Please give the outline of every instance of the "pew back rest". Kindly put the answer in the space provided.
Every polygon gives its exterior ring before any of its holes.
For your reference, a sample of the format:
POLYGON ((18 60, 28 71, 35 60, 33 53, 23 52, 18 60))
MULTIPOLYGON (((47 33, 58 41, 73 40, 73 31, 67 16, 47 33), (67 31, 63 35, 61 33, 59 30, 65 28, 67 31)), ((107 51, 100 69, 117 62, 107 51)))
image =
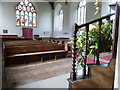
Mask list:
POLYGON ((5 56, 7 56, 17 54, 27 53, 36 52, 52 51, 61 50, 65 50, 64 46, 65 48, 64 44, 59 44, 51 43, 47 42, 49 43, 45 42, 42 42, 31 40, 27 41, 21 41, 23 42, 19 41, 14 42, 16 41, 11 42, 13 41, 9 42, 11 41, 6 42, 5 47, 5 56))
POLYGON ((51 44, 51 42, 46 42, 39 40, 24 40, 18 41, 20 40, 16 40, 14 41, 6 41, 4 42, 6 47, 17 46, 23 46, 36 45, 40 45, 51 44))

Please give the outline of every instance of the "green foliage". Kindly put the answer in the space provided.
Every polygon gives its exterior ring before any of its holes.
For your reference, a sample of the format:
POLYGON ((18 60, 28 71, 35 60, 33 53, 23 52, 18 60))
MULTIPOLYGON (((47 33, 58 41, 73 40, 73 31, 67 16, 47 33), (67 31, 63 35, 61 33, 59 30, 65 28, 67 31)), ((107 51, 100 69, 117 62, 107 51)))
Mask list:
POLYGON ((77 63, 83 67, 86 65, 81 61, 83 60, 79 60, 77 63))
MULTIPOLYGON (((112 40, 112 25, 113 23, 109 20, 105 20, 107 21, 102 23, 101 33, 100 44, 101 42, 100 46, 99 51, 100 49, 100 53, 105 52, 107 52, 111 50, 112 40)), ((98 22, 95 23, 90 25, 89 24, 90 31, 89 29, 88 36, 89 37, 88 44, 88 48, 87 48, 88 50, 87 55, 91 56, 94 55, 96 56, 97 55, 98 45, 98 33, 99 29, 98 22)), ((85 29, 81 31, 80 32, 77 37, 77 43, 76 41, 77 47, 76 45, 77 50, 77 54, 80 56, 77 58, 81 59, 85 59, 85 55, 86 43, 86 31, 85 29)), ((69 42, 69 45, 72 45, 73 43, 73 39, 71 38, 69 42)), ((77 62, 81 64, 81 66, 84 66, 82 62, 81 63, 81 60, 77 62)))

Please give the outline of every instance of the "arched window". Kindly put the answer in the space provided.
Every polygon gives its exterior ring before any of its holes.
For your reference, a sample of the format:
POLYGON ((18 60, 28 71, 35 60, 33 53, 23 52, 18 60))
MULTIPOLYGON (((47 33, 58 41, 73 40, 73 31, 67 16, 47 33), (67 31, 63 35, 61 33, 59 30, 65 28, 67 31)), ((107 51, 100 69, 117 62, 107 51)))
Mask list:
POLYGON ((25 27, 23 26, 28 27, 36 27, 37 23, 36 25, 37 21, 36 23, 36 17, 37 17, 35 9, 31 2, 28 2, 28 0, 24 0, 23 2, 23 0, 17 5, 16 10, 16 26, 21 26, 25 27))
POLYGON ((78 6, 77 11, 77 23, 78 25, 82 24, 86 22, 86 0, 81 0, 78 6))
POLYGON ((59 22, 58 25, 59 23, 58 27, 59 25, 59 29, 61 32, 63 25, 63 11, 62 8, 59 12, 59 22))

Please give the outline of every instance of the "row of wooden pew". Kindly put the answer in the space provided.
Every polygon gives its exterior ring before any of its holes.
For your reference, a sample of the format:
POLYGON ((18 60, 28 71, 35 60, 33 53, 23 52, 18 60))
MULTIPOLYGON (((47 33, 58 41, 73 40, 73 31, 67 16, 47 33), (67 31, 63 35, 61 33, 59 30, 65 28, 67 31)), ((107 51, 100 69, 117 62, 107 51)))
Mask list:
POLYGON ((25 63, 25 64, 36 61, 40 61, 42 62, 46 60, 55 59, 55 60, 59 58, 65 58, 67 53, 67 50, 65 48, 65 44, 56 43, 42 40, 19 40, 21 41, 17 40, 13 40, 15 41, 4 41, 4 46, 5 46, 4 50, 5 54, 5 66, 9 66, 18 64, 22 64, 25 63))

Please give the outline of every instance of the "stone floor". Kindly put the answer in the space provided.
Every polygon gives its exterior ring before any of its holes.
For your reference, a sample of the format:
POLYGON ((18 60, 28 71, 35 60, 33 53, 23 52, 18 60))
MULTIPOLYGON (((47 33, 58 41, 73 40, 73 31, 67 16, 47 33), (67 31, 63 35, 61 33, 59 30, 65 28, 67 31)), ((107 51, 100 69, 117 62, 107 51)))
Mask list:
MULTIPOLYGON (((16 87, 17 88, 68 88, 69 83, 68 83, 67 79, 69 78, 70 73, 66 73, 68 74, 65 74, 58 76, 43 80, 42 80, 35 82, 20 86, 16 87)), ((112 53, 103 53, 99 56, 104 56, 109 55, 112 53)), ((109 61, 102 59, 99 60, 102 61, 103 61, 108 63, 109 61)))
POLYGON ((44 62, 40 63, 42 62, 37 62, 26 64, 28 65, 23 65, 8 67, 5 68, 6 73, 7 85, 10 88, 12 88, 23 85, 30 83, 39 81, 54 77, 64 74, 68 73, 72 71, 71 67, 72 68, 71 62, 72 63, 71 59, 67 58, 63 58, 65 59, 53 60, 52 60, 44 62))
POLYGON ((68 74, 64 74, 59 76, 47 79, 35 82, 24 85, 16 87, 17 88, 68 88, 68 84, 69 85, 67 80, 69 77, 69 72, 68 74))

